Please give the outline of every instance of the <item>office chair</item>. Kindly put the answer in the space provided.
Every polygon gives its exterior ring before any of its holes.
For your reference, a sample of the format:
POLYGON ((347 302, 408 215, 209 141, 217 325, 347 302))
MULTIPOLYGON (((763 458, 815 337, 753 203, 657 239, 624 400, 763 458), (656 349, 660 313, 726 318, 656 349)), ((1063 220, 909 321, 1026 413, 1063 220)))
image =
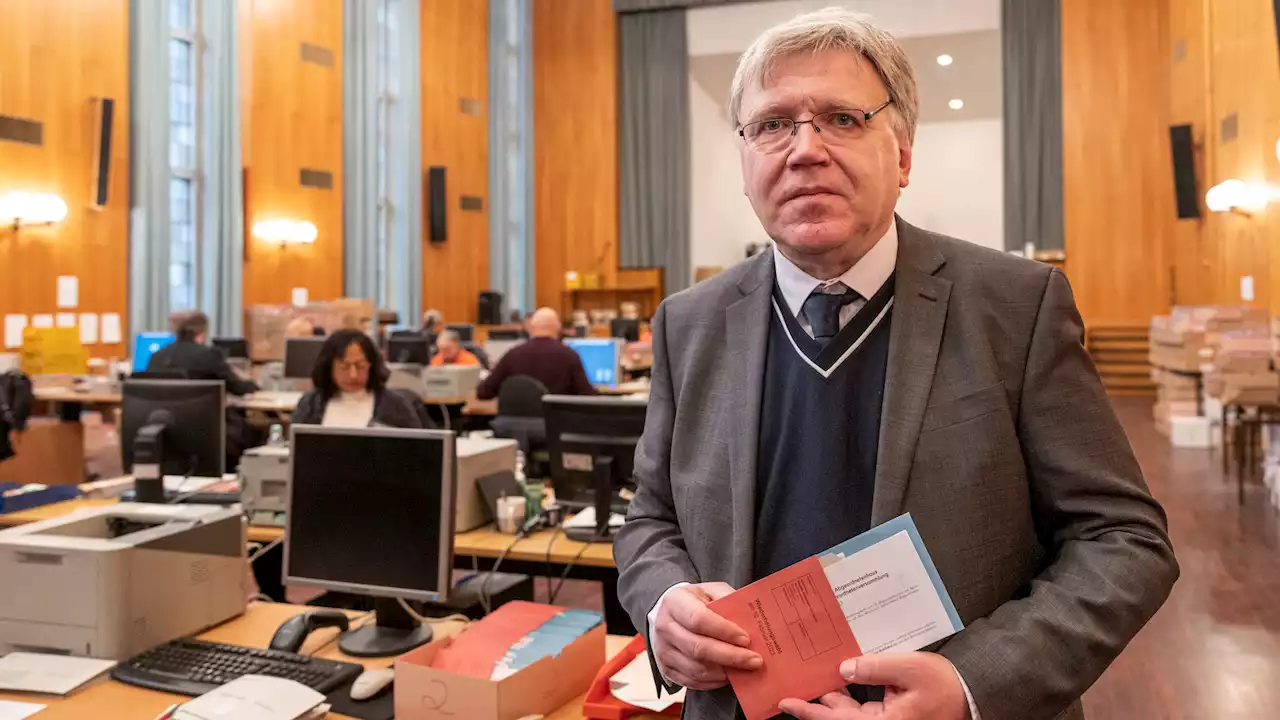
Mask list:
POLYGON ((393 393, 409 402, 411 407, 413 408, 424 429, 437 429, 438 427, 435 422, 431 419, 430 415, 426 408, 423 397, 412 390, 405 388, 387 388, 386 392, 393 393))
POLYGON ((484 349, 478 344, 470 342, 461 343, 462 348, 472 353, 478 360, 482 368, 487 371, 492 369, 489 357, 484 349))
POLYGON ((546 429, 543 414, 542 397, 548 393, 546 386, 531 376, 518 375, 506 379, 502 384, 498 396, 498 412, 491 425, 495 437, 515 439, 526 460, 526 472, 529 477, 546 477, 550 460, 546 452, 546 429))

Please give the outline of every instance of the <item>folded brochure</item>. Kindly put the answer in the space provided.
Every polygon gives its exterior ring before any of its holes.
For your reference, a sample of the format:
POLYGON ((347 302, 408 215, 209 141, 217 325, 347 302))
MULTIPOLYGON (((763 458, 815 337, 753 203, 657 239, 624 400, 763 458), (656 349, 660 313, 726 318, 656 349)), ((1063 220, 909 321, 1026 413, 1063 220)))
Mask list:
POLYGON ((710 604, 711 609, 741 627, 750 637, 750 648, 763 656, 763 667, 755 671, 730 671, 728 675, 747 720, 764 720, 778 714, 778 702, 786 698, 813 699, 847 685, 838 670, 842 661, 868 653, 914 651, 941 640, 964 628, 911 517, 908 513, 751 584, 710 604))

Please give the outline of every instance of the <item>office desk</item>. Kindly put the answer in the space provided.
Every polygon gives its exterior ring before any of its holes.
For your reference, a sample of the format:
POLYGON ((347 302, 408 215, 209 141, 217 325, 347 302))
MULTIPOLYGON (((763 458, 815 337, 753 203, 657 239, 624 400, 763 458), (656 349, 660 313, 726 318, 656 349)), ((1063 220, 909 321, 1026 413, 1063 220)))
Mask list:
POLYGON ((49 504, 27 510, 19 511, 0 515, 0 528, 13 527, 35 522, 56 518, 79 510, 115 504, 119 501, 115 498, 105 499, 78 498, 49 504))
MULTIPOLYGON (((0 699, 42 704, 48 707, 35 716, 36 720, 149 720, 172 704, 186 701, 186 697, 136 687, 109 680, 79 690, 66 699, 0 691, 0 699)), ((306 610, 304 606, 264 603, 250 603, 245 614, 198 635, 202 639, 265 649, 279 625, 289 618, 306 610)), ((337 634, 335 629, 320 629, 312 635, 299 651, 304 654, 314 653, 318 657, 359 663, 367 667, 384 667, 393 664, 393 658, 356 659, 343 655, 332 641, 337 634)), ((582 699, 580 697, 548 716, 546 720, 580 720, 582 699)), ((606 652, 610 656, 620 651, 630 638, 612 636, 607 639, 606 652)), ((457 623, 445 623, 434 626, 437 632, 446 635, 456 634, 462 627, 457 623)), ((330 713, 329 718, 343 718, 347 716, 330 713)), ((643 718, 655 718, 659 716, 647 715, 643 718)), ((361 613, 351 612, 353 618, 361 613)))

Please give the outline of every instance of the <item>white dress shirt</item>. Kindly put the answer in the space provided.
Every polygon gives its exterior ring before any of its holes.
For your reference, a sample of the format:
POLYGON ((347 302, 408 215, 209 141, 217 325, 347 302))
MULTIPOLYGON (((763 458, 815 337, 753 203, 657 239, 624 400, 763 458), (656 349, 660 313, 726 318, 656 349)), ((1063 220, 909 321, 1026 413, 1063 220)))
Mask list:
POLYGON ((366 390, 355 393, 346 393, 340 391, 330 398, 326 405, 321 425, 327 427, 363 428, 368 427, 373 417, 374 405, 374 396, 366 390))
MULTIPOLYGON (((804 301, 816 290, 840 283, 859 294, 861 298, 840 309, 840 324, 841 330, 893 274, 896 268, 898 241, 896 222, 892 222, 884 236, 857 262, 838 277, 825 281, 814 278, 803 271, 785 256, 775 244, 773 248, 776 281, 789 311, 796 317, 802 329, 812 337, 813 333, 811 324, 803 311, 804 301)), ((660 640, 651 630, 656 621, 662 603, 668 593, 690 583, 677 583, 663 593, 646 617, 650 628, 649 638, 655 658, 659 652, 660 640)), ((982 720, 967 684, 957 671, 968 705, 971 720, 982 720)))

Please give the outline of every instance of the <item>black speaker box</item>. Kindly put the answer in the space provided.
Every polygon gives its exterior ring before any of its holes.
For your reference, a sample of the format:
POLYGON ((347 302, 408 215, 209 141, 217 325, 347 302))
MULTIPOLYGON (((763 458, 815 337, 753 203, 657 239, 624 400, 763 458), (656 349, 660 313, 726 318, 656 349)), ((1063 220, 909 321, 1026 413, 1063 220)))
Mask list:
POLYGON ((91 190, 92 205, 96 208, 101 208, 107 205, 109 198, 108 194, 109 188, 112 133, 114 114, 114 100, 110 98, 97 98, 95 102, 94 115, 95 148, 94 161, 93 186, 91 190))
POLYGON ((428 171, 425 185, 429 232, 428 237, 431 243, 444 243, 447 239, 447 210, 446 169, 442 167, 430 167, 428 171))

